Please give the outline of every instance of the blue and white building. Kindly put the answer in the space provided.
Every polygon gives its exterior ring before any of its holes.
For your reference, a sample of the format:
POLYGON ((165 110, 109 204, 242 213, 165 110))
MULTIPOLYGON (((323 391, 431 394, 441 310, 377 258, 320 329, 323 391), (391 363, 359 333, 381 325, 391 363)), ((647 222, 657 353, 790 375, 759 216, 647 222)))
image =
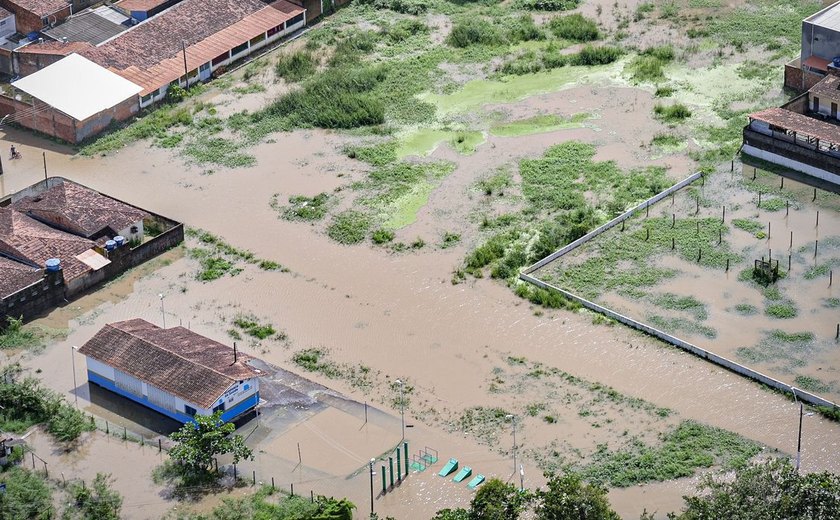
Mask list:
POLYGON ((231 421, 253 410, 259 402, 259 370, 249 365, 254 358, 237 352, 232 348, 181 327, 162 329, 142 319, 135 319, 106 325, 78 350, 86 357, 89 382, 97 385, 183 423, 190 422, 195 415, 208 415, 221 410, 223 421, 231 421))

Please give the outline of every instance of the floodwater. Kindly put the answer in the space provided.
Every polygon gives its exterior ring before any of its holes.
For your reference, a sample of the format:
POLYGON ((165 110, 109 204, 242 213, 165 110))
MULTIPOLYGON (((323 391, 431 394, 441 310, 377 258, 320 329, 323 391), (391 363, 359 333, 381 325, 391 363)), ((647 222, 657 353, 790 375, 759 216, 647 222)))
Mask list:
MULTIPOLYGON (((651 207, 651 217, 723 218, 724 205, 730 232, 724 237, 731 250, 741 256, 741 261, 732 263, 729 271, 705 268, 676 255, 661 254, 655 262, 658 267, 675 270, 677 275, 643 289, 651 294, 671 294, 694 297, 705 305, 706 318, 699 320, 700 325, 713 328, 716 334, 710 339, 700 331, 664 327, 667 332, 792 385, 809 390, 835 402, 840 401, 840 357, 835 336, 840 317, 840 309, 827 303, 840 296, 839 288, 831 281, 830 270, 840 271, 840 196, 817 189, 817 202, 813 202, 812 189, 788 179, 764 172, 761 180, 775 183, 771 191, 763 194, 764 205, 771 199, 781 203, 781 208, 774 211, 758 207, 758 194, 743 187, 742 180, 752 181, 752 167, 742 178, 742 172, 717 174, 708 179, 700 192, 705 201, 697 214, 694 196, 683 189, 672 202, 670 196, 651 207), (786 276, 772 285, 782 293, 777 300, 769 300, 757 284, 739 279, 740 273, 762 258, 775 259, 786 276), (790 334, 812 332, 815 338, 807 348, 787 344, 770 350, 768 337, 774 329, 790 334), (771 304, 790 301, 798 314, 792 318, 776 318, 764 312, 771 304), (733 225, 734 218, 756 223, 758 230, 745 231, 733 225), (769 359, 754 359, 743 353, 744 348, 767 355, 769 359), (748 316, 736 310, 739 305, 753 306, 748 316), (818 382, 821 388, 800 383, 803 377, 818 382), (815 271, 817 266, 827 266, 824 273, 815 271), (792 198, 789 209, 784 206, 788 196, 792 198)), ((651 304, 639 305, 639 300, 612 290, 598 298, 615 310, 647 323, 653 315, 693 319, 693 311, 668 310, 651 304)), ((599 242, 621 233, 618 227, 540 271, 546 273, 562 270, 564 264, 572 265, 597 252, 599 242)), ((628 227, 634 230, 645 218, 641 214, 628 227)))
MULTIPOLYGON (((277 135, 274 141, 253 148, 258 166, 203 174, 204 168, 185 165, 175 153, 139 143, 102 159, 71 158, 65 149, 9 130, 4 139, 22 144, 23 159, 7 165, 1 188, 8 193, 37 181, 44 172, 39 147, 46 148, 49 171, 223 237, 229 243, 285 265, 291 272, 265 272, 249 266, 241 274, 205 284, 194 280, 195 262, 177 257, 151 274, 120 287, 120 297, 100 302, 94 293, 73 302, 81 317, 59 308, 43 322, 72 329, 67 338, 24 362, 48 384, 93 413, 112 413, 87 402, 83 361, 74 359, 77 388, 73 387, 72 346, 84 343, 105 323, 138 317, 169 326, 180 324, 225 343, 231 318, 238 312, 251 313, 288 333, 289 343, 265 342, 252 352, 269 362, 302 373, 289 361, 294 351, 310 347, 325 348, 333 362, 369 366, 376 375, 372 389, 358 389, 345 380, 314 374, 305 375, 360 402, 370 401, 391 411, 391 418, 371 427, 374 443, 358 432, 344 442, 341 433, 361 421, 336 412, 276 434, 253 438, 258 450, 254 466, 243 465, 241 472, 258 471, 261 482, 273 477, 284 486, 297 478, 296 490, 350 497, 366 515, 370 491, 365 461, 384 452, 373 448, 399 441, 399 411, 387 402, 394 397, 387 383, 401 377, 415 387, 405 418, 412 453, 424 445, 439 450, 442 461, 453 456, 488 476, 512 477, 510 432, 502 428, 492 447, 466 432, 450 431, 446 421, 473 406, 498 406, 524 417, 526 404, 546 400, 544 385, 521 386, 500 394, 489 391, 495 368, 505 369, 506 356, 517 356, 613 387, 620 392, 675 411, 672 420, 691 419, 730 430, 789 454, 795 449, 798 414, 795 404, 742 378, 627 329, 593 325, 591 314, 548 311, 541 315, 501 284, 485 279, 452 286, 450 276, 477 235, 468 218, 478 201, 469 186, 499 165, 542 152, 548 145, 567 139, 581 139, 599 145, 598 159, 615 159, 624 168, 649 163, 636 136, 654 134, 662 126, 650 118, 651 96, 639 90, 583 87, 507 105, 511 121, 549 110, 562 115, 597 111, 591 92, 616 110, 603 110, 595 128, 574 129, 518 138, 491 137, 467 160, 442 145, 431 157, 453 160, 459 166, 432 195, 415 223, 397 233, 408 238, 423 236, 429 246, 415 253, 392 254, 368 245, 344 247, 326 238, 321 226, 282 221, 268 205, 272 196, 329 192, 363 176, 364 167, 340 154, 341 135, 312 130, 277 135), (337 455, 320 457, 301 469, 288 443, 319 436, 337 455), (433 248, 444 231, 463 232, 462 245, 446 250, 433 248), (347 470, 357 463, 361 471, 348 478, 347 470)), ((464 487, 434 476, 432 467, 376 501, 376 511, 402 519, 429 518, 438 508, 464 506, 471 495, 464 487)), ((520 453, 543 450, 550 441, 570 439, 568 446, 590 447, 600 435, 559 406, 560 420, 573 424, 568 430, 535 418, 523 421, 517 439, 520 453)), ((840 426, 812 415, 804 423, 802 468, 840 472, 840 426)), ((616 506, 625 518, 636 518, 644 507, 664 512, 678 507, 687 485, 679 482, 636 487, 612 493, 616 506)), ((171 506, 154 487, 130 489, 117 474, 127 503, 171 506)), ((659 162, 671 164, 674 178, 686 175, 690 161, 671 156, 659 162)), ((542 472, 525 456, 526 486, 540 485, 542 472)), ((95 449, 85 463, 117 473, 117 453, 94 465, 95 449)), ((609 415, 617 432, 632 427, 631 419, 616 412, 609 415)), ((125 509, 129 518, 151 518, 153 509, 125 509)), ((137 472, 133 478, 147 481, 147 472, 137 472)))

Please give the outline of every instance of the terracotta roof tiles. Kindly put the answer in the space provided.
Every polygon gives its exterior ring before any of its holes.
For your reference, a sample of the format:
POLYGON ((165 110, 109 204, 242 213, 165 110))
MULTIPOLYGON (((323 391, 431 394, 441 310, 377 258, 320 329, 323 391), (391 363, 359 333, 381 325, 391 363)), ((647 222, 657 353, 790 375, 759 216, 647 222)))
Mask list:
POLYGON ((25 10, 43 17, 57 12, 68 7, 70 3, 66 0, 10 0, 11 4, 16 5, 25 10))
POLYGON ((66 56, 75 52, 79 52, 88 49, 93 48, 93 45, 87 42, 72 42, 50 41, 45 41, 41 43, 33 43, 17 49, 14 52, 29 54, 40 54, 61 55, 66 56))
POLYGON ((159 389, 206 409, 212 408, 220 396, 236 382, 255 377, 260 373, 245 363, 252 357, 240 353, 234 363, 234 349, 181 327, 162 329, 140 318, 107 325, 80 348, 81 353, 148 383, 159 389))
POLYGON ((43 270, 0 256, 0 299, 4 298, 40 280, 43 276, 43 270))
POLYGON ((749 115, 750 119, 764 122, 768 124, 815 138, 825 142, 836 144, 840 144, 840 126, 832 124, 785 109, 773 107, 749 115))

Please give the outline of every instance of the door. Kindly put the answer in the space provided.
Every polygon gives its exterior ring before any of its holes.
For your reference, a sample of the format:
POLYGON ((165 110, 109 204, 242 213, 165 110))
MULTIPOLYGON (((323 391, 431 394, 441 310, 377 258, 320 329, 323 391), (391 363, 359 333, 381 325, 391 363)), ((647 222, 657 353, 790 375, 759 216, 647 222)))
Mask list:
POLYGON ((211 65, 209 61, 208 63, 202 64, 199 68, 199 77, 200 81, 206 81, 210 79, 211 73, 211 65))
POLYGON ((831 118, 836 119, 837 119, 837 115, 838 107, 837 103, 833 102, 831 104, 831 118))
POLYGON ((819 105, 820 105, 818 97, 814 96, 813 101, 813 111, 817 113, 819 112, 819 105))

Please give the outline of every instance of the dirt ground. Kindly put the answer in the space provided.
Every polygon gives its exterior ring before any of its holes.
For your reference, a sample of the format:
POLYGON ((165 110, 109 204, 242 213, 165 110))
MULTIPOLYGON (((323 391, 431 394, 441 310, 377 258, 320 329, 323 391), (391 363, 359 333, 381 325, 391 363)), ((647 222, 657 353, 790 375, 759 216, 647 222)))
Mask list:
MULTIPOLYGON (((141 141, 104 157, 84 158, 65 147, 3 126, 1 140, 16 143, 24 158, 6 165, 0 180, 0 195, 18 190, 44 177, 43 155, 50 175, 63 176, 113 196, 215 234, 231 245, 284 265, 289 271, 266 271, 247 264, 239 274, 204 283, 196 279, 198 264, 181 247, 36 321, 70 333, 38 354, 24 354, 24 363, 48 385, 97 416, 153 439, 157 432, 92 400, 81 357, 71 360, 72 346, 84 343, 105 323, 138 317, 160 324, 180 324, 229 345, 232 318, 240 313, 251 314, 285 333, 287 340, 247 341, 249 353, 338 392, 307 391, 319 403, 308 413, 276 411, 241 427, 257 458, 239 467, 240 474, 287 489, 293 483, 295 492, 345 496, 357 504, 360 518, 369 508, 368 460, 375 457, 375 511, 403 520, 428 519, 440 508, 466 506, 472 494, 463 486, 435 476, 444 461, 453 456, 478 473, 514 481, 512 425, 503 421, 467 429, 461 420, 468 410, 497 408, 517 416, 517 454, 529 489, 541 485, 546 453, 553 451, 566 461, 584 460, 601 443, 620 449, 624 432, 650 442, 682 420, 693 420, 734 432, 787 455, 795 450, 799 408, 789 399, 626 328, 594 324, 591 313, 537 309, 497 281, 479 278, 455 285, 450 281, 469 249, 481 241, 475 219, 481 200, 474 183, 500 167, 540 155, 552 144, 573 139, 596 145, 596 160, 614 160, 623 169, 656 164, 668 167, 669 178, 684 178, 697 165, 688 153, 700 146, 691 138, 676 152, 664 153, 649 146, 654 135, 672 130, 652 115, 656 102, 651 85, 629 86, 618 63, 586 78, 561 78, 544 89, 489 82, 435 99, 460 117, 511 121, 546 114, 568 117, 585 112, 593 117, 575 127, 515 137, 498 137, 482 128, 482 141, 472 155, 460 155, 443 140, 431 147, 428 158, 452 161, 456 169, 438 183, 412 223, 396 231, 396 240, 425 240, 423 249, 399 253, 366 244, 345 247, 328 238, 322 226, 280 219, 270 201, 335 192, 365 178, 370 168, 341 151, 355 137, 319 129, 279 133, 247 150, 256 158, 256 166, 232 168, 196 166, 175 149, 163 149, 141 141), (412 455, 426 446, 439 451, 441 461, 379 497, 382 462, 402 438, 396 379, 412 387, 405 412, 406 434, 412 455), (307 372, 292 361, 295 353, 308 348, 320 349, 335 366, 370 369, 363 379, 307 372), (620 395, 646 403, 636 408, 602 403, 590 382, 614 388, 620 395), (523 375, 536 367, 553 368, 581 379, 582 385, 523 375), (445 249, 438 245, 444 232, 460 233, 460 243, 445 249), (529 415, 529 405, 545 406, 538 415, 529 415), (370 421, 365 425, 363 403, 369 403, 370 421)), ((82 449, 72 456, 60 454, 40 439, 37 453, 69 476, 89 478, 99 470, 111 471, 125 500, 126 518, 157 518, 172 507, 209 510, 221 497, 207 497, 195 504, 175 503, 163 487, 150 484, 152 469, 161 461, 157 451, 94 434, 82 440, 82 449)), ((623 518, 637 518, 642 510, 677 511, 698 480, 694 478, 610 490, 610 499, 623 518)), ((811 413, 804 420, 802 468, 840 472, 840 425, 811 413)), ((284 89, 274 84, 268 91, 242 95, 210 90, 201 96, 225 114, 256 109, 284 89)), ((712 120, 710 94, 701 88, 690 94, 701 121, 712 120)), ((668 34, 635 29, 629 37, 659 42, 668 34)), ((734 66, 715 68, 716 77, 728 78, 734 66)), ((636 8, 633 2, 618 9, 626 17, 636 8)), ((450 21, 432 17, 446 31, 450 21)), ((231 490, 233 496, 249 492, 248 487, 231 490)))

